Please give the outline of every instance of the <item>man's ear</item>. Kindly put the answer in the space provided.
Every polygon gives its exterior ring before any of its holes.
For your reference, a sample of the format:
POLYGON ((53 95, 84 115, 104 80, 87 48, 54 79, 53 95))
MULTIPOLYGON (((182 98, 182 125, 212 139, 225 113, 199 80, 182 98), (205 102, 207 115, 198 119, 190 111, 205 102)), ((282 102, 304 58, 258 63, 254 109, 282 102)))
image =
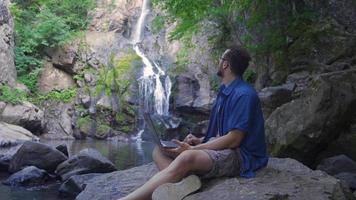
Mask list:
POLYGON ((227 69, 229 67, 229 63, 226 61, 224 61, 223 64, 223 69, 227 69))

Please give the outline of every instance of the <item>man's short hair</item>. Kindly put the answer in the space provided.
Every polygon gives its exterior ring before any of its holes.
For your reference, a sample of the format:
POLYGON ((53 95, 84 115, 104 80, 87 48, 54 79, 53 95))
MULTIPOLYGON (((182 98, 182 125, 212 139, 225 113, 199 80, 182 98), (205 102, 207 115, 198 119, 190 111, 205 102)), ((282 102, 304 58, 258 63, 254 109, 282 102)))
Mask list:
POLYGON ((245 71, 249 65, 249 63, 251 60, 251 58, 247 50, 241 47, 236 45, 229 48, 227 52, 225 53, 224 57, 230 64, 231 69, 234 74, 242 77, 245 71))

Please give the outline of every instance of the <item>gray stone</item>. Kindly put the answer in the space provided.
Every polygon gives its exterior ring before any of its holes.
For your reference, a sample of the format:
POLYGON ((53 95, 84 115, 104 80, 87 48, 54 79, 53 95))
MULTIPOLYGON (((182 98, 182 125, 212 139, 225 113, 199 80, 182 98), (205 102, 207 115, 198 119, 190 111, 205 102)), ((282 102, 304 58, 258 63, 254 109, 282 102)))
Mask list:
POLYGON ((311 87, 298 99, 285 104, 278 108, 270 115, 265 124, 266 132, 266 138, 269 145, 269 151, 274 155, 281 157, 291 157, 311 165, 316 161, 317 154, 321 152, 325 147, 331 143, 341 134, 341 130, 348 126, 349 120, 354 112, 354 102, 356 102, 356 94, 354 91, 356 87, 356 70, 349 70, 345 71, 329 73, 319 75, 314 79, 311 87))
POLYGON ((7 172, 10 164, 10 162, 13 156, 21 146, 22 145, 18 145, 13 147, 11 147, 8 151, 7 150, 4 154, 0 155, 0 171, 2 171, 7 172))
POLYGON ((76 54, 78 50, 78 46, 77 41, 76 41, 66 45, 52 49, 47 50, 47 53, 50 58, 51 56, 51 61, 53 64, 53 66, 57 68, 70 74, 74 74, 76 71, 74 68, 75 63, 77 58, 76 54))
POLYGON ((356 190, 356 173, 348 173, 342 172, 344 173, 340 173, 333 176, 335 177, 346 182, 351 190, 353 191, 356 190))
POLYGON ((177 77, 177 86, 178 90, 175 98, 175 102, 176 110, 183 113, 193 113, 197 114, 197 112, 206 115, 208 115, 214 99, 210 95, 210 88, 206 88, 209 86, 209 80, 207 76, 201 76, 203 77, 197 76, 193 77, 189 75, 181 75, 177 77))
MULTIPOLYGON (((239 178, 223 178, 204 181, 202 189, 196 193, 184 198, 188 200, 192 199, 197 200, 201 199, 208 200, 231 200, 232 198, 238 200, 249 200, 254 199, 258 200, 271 199, 285 199, 302 200, 309 199, 322 200, 331 198, 336 199, 353 199, 351 192, 343 187, 339 180, 320 171, 314 171, 295 160, 291 159, 287 159, 271 158, 267 167, 258 171, 257 176, 251 179, 239 178)), ((89 199, 96 200, 100 199, 113 200, 125 196, 143 184, 158 171, 153 163, 146 165, 122 171, 115 172, 94 178, 87 182, 86 188, 77 196, 76 200, 85 200, 89 199), (102 192, 97 192, 100 187, 102 192)))
POLYGON ((46 139, 74 139, 73 134, 72 124, 72 120, 71 116, 74 109, 74 107, 72 103, 66 103, 58 101, 48 100, 49 101, 44 101, 41 106, 44 108, 44 119, 45 125, 44 134, 41 135, 41 138, 46 139))
POLYGON ((71 176, 75 175, 93 173, 106 173, 111 172, 116 170, 116 168, 112 162, 105 157, 100 154, 97 150, 88 148, 90 149, 84 149, 80 151, 77 155, 73 156, 66 161, 60 164, 57 168, 55 172, 57 174, 61 177, 62 180, 66 180, 70 178, 71 176))
POLYGON ((71 75, 65 72, 54 67, 52 63, 45 61, 44 62, 44 67, 43 71, 42 71, 38 81, 38 86, 41 92, 46 93, 47 93, 54 90, 62 90, 74 87, 75 83, 71 75))
POLYGON ((61 184, 60 188, 59 189, 59 193, 61 197, 75 197, 81 192, 85 189, 86 185, 87 182, 95 177, 103 175, 102 173, 90 173, 92 174, 75 175, 70 177, 68 180, 61 184))
POLYGON ((60 144, 62 145, 58 145, 56 148, 57 150, 61 152, 68 157, 69 156, 68 151, 67 145, 65 144, 60 144))
POLYGON ((44 115, 43 111, 36 106, 29 102, 24 102, 22 103, 17 105, 7 104, 3 111, 0 115, 0 120, 5 122, 8 123, 17 125, 25 128, 33 133, 38 134, 42 133, 44 128, 44 115))
POLYGON ((14 60, 14 24, 9 10, 9 6, 10 0, 2 0, 0 3, 0 73, 0 82, 8 85, 14 87, 16 83, 16 77, 17 75, 14 60))
POLYGON ((15 154, 10 162, 9 171, 13 173, 18 171, 27 166, 35 166, 41 169, 43 169, 49 172, 53 172, 60 163, 64 162, 67 158, 63 153, 52 147, 48 145, 36 142, 25 142, 19 149, 15 154))
POLYGON ((334 175, 345 172, 352 173, 356 173, 356 162, 352 160, 348 157, 344 155, 339 155, 333 157, 327 158, 321 161, 321 162, 317 167, 318 170, 321 170, 326 172, 331 175, 334 175))
POLYGON ((259 97, 260 98, 264 116, 266 118, 278 107, 292 100, 292 94, 296 86, 294 83, 290 83, 292 84, 286 84, 278 86, 264 88, 258 93, 259 97))
POLYGON ((40 185, 46 182, 49 178, 49 176, 46 171, 38 168, 34 166, 29 166, 13 174, 7 179, 3 182, 3 184, 13 186, 29 186, 40 185))
POLYGON ((355 190, 353 194, 354 196, 356 199, 356 192, 355 190))
POLYGON ((0 147, 11 146, 18 145, 16 144, 22 143, 25 141, 37 140, 39 139, 35 136, 29 131, 19 126, 14 125, 3 122, 0 122, 0 147))
POLYGON ((152 163, 147 165, 146 165, 129 169, 128 170, 118 171, 102 175, 103 176, 96 177, 87 182, 86 188, 77 196, 76 200, 85 200, 90 199, 94 200, 98 199, 107 200, 115 200, 121 197, 125 196, 143 184, 158 171, 155 165, 152 163), (101 188, 101 192, 97 192, 97 188, 101 188))

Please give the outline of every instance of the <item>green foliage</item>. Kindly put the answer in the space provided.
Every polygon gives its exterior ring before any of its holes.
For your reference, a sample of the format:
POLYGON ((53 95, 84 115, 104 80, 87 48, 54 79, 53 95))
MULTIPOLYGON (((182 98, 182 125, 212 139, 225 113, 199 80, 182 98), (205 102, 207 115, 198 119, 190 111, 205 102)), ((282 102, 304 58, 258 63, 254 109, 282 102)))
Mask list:
POLYGON ((36 96, 32 98, 32 102, 37 103, 39 103, 48 100, 53 100, 65 102, 69 102, 77 95, 77 91, 76 88, 69 88, 71 89, 67 89, 60 91, 52 91, 44 95, 43 94, 39 94, 36 96))
POLYGON ((90 20, 88 16, 88 11, 94 8, 94 0, 78 0, 74 1, 70 0, 64 0, 60 1, 56 0, 43 0, 35 1, 13 0, 10 8, 15 20, 15 59, 16 67, 18 72, 19 80, 27 86, 32 92, 36 92, 36 85, 38 73, 42 67, 41 61, 44 49, 48 47, 53 47, 62 45, 74 38, 80 31, 85 30, 90 20))
POLYGON ((256 72, 253 70, 248 68, 244 73, 243 78, 245 81, 251 84, 254 84, 256 80, 257 76, 256 72))
POLYGON ((285 50, 297 39, 302 38, 311 38, 305 35, 310 34, 309 30, 313 30, 315 23, 313 23, 314 13, 304 7, 297 1, 273 0, 269 1, 261 0, 220 0, 216 1, 210 0, 198 0, 194 1, 186 0, 153 0, 154 5, 160 7, 167 12, 169 20, 178 22, 176 28, 171 34, 171 39, 179 39, 186 36, 190 36, 198 30, 203 20, 210 20, 220 22, 221 35, 213 38, 214 45, 219 49, 224 43, 221 41, 226 41, 236 37, 251 51, 256 54, 265 54, 272 55, 282 67, 289 51, 285 50), (234 31, 235 27, 234 23, 237 23, 240 29, 245 29, 245 35, 237 35, 234 31), (258 37, 253 37, 258 34, 258 37))
POLYGON ((14 105, 19 104, 26 100, 27 100, 27 96, 25 92, 22 91, 17 89, 13 89, 5 85, 1 85, 0 88, 0 101, 2 101, 6 103, 9 103, 14 105))
POLYGON ((182 37, 187 34, 193 34, 198 30, 199 26, 199 22, 203 20, 207 16, 209 15, 209 9, 211 7, 213 0, 196 0, 192 1, 188 0, 179 0, 181 1, 173 0, 153 0, 154 5, 158 6, 168 11, 168 20, 173 21, 177 20, 180 22, 174 31, 170 34, 170 39, 178 39, 182 37))
POLYGON ((159 33, 164 27, 165 23, 165 20, 163 16, 157 16, 152 20, 151 29, 152 27, 152 32, 155 34, 159 33))
POLYGON ((99 72, 99 76, 100 78, 97 82, 96 90, 95 94, 98 95, 101 91, 105 91, 107 95, 111 96, 111 90, 113 89, 118 92, 119 96, 122 97, 126 93, 129 86, 132 81, 133 74, 132 63, 135 61, 137 61, 141 58, 134 53, 132 52, 120 59, 116 59, 114 55, 111 55, 109 61, 108 66, 103 66, 99 72))

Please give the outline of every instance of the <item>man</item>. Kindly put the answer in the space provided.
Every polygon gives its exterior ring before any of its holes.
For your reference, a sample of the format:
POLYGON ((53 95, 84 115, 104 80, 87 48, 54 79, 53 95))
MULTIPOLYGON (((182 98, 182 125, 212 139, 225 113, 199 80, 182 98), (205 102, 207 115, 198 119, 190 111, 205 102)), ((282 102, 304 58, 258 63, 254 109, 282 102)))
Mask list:
POLYGON ((162 200, 181 199, 200 188, 200 180, 195 176, 188 176, 194 174, 204 178, 212 178, 226 176, 238 176, 250 178, 255 176, 255 171, 267 165, 268 159, 266 151, 264 128, 264 121, 259 99, 255 90, 241 79, 251 59, 247 51, 239 46, 235 46, 225 51, 220 60, 217 75, 222 78, 222 83, 216 100, 212 109, 207 133, 204 138, 197 138, 189 134, 183 142, 174 140, 180 147, 172 150, 166 149, 155 148, 153 154, 154 160, 160 171, 146 183, 135 191, 122 200, 140 200, 151 199, 152 193, 154 199, 161 198, 162 200))

